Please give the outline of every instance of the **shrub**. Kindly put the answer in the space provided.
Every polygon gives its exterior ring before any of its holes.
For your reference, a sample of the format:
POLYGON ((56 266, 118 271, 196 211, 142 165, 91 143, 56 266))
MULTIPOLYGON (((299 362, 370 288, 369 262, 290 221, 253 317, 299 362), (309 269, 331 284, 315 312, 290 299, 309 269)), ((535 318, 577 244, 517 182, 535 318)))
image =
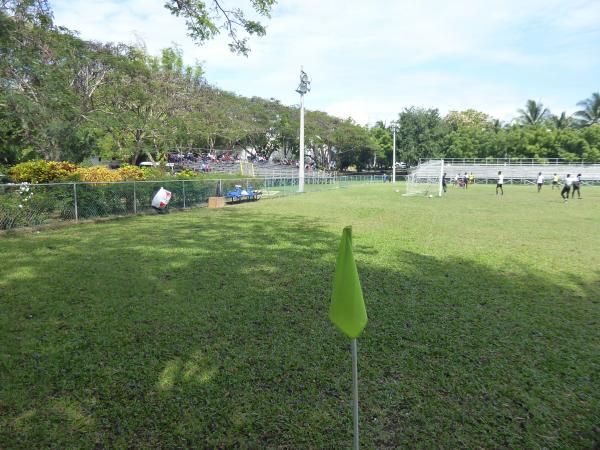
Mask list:
POLYGON ((9 167, 2 164, 0 164, 0 183, 4 183, 9 181, 9 179, 8 175, 10 170, 9 167))
POLYGON ((144 173, 144 179, 147 180, 161 180, 167 178, 161 169, 154 167, 144 167, 139 169, 144 173))
POLYGON ((89 182, 117 182, 125 180, 118 170, 112 170, 102 166, 96 166, 94 167, 84 168, 80 168, 76 171, 80 181, 89 182))
POLYGON ((71 186, 55 186, 31 185, 24 182, 17 188, 10 186, 0 187, 0 230, 14 228, 40 225, 50 220, 67 219, 73 218, 73 198, 71 186))
POLYGON ((14 166, 10 170, 10 177, 14 182, 45 183, 58 181, 62 181, 72 176, 78 169, 76 165, 66 162, 61 162, 37 160, 20 163, 14 166))
POLYGON ((179 179, 193 179, 197 177, 197 173, 194 172, 194 171, 187 169, 186 169, 182 171, 178 173, 177 172, 176 178, 179 179))
POLYGON ((134 166, 129 165, 125 165, 118 169, 118 173, 121 175, 122 179, 127 181, 144 180, 146 179, 146 172, 141 168, 134 166))

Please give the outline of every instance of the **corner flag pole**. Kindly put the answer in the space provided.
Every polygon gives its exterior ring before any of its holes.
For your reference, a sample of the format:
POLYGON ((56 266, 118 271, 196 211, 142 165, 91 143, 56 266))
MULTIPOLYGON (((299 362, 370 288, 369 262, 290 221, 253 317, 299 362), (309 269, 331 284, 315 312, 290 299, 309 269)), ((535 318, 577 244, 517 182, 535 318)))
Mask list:
POLYGON ((358 397, 358 381, 357 358, 357 342, 356 338, 351 340, 352 356, 352 363, 353 385, 353 423, 354 427, 353 446, 353 450, 359 450, 359 420, 358 397))
POLYGON ((359 450, 359 420, 358 387, 357 352, 357 338, 366 326, 368 320, 357 269, 352 250, 352 226, 346 226, 343 231, 336 266, 329 316, 334 325, 347 336, 351 339, 352 361, 353 400, 352 404, 353 416, 353 450, 359 450))

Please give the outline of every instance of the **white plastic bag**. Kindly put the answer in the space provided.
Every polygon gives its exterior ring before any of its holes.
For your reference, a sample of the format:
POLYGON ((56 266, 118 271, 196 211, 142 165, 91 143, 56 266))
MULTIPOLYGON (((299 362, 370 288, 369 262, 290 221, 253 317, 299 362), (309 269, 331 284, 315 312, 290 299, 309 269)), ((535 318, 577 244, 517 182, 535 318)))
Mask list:
POLYGON ((164 209, 168 204, 170 200, 172 195, 170 191, 166 191, 162 186, 155 195, 152 201, 152 207, 159 209, 164 209))

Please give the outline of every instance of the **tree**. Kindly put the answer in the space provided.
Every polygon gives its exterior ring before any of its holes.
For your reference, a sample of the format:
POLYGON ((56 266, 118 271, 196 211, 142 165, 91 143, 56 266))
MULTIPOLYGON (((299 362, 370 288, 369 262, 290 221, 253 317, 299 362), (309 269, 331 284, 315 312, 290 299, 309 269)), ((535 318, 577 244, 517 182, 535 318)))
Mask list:
MULTIPOLYGON (((81 88, 82 71, 87 65, 88 56, 94 53, 89 44, 79 39, 66 29, 54 27, 51 14, 45 0, 3 1, 0 11, 0 90, 3 94, 0 104, 0 116, 11 116, 11 122, 18 127, 9 134, 14 145, 14 138, 18 137, 21 153, 43 157, 47 159, 58 159, 72 156, 66 149, 74 149, 78 155, 89 147, 89 135, 82 125, 84 121, 81 113, 82 99, 85 94, 81 88)), ((18 152, 12 151, 13 155, 18 157, 18 152)), ((1 134, 7 136, 6 129, 1 134)))
POLYGON ((583 107, 584 109, 576 112, 574 115, 576 116, 581 126, 590 126, 596 124, 600 124, 600 93, 596 92, 597 93, 593 93, 591 97, 585 100, 578 102, 577 105, 583 107))
POLYGON ((372 138, 377 142, 379 151, 377 153, 377 162, 379 166, 387 167, 391 167, 393 162, 393 133, 391 127, 387 127, 385 123, 381 121, 377 121, 373 127, 369 131, 372 138))
POLYGON ((483 158, 488 156, 492 153, 495 146, 495 135, 497 131, 498 124, 493 121, 491 117, 484 113, 471 109, 464 111, 452 111, 445 116, 444 121, 448 126, 449 132, 446 137, 445 152, 445 157, 460 158, 483 158))
MULTIPOLYGON (((250 50, 247 45, 248 36, 255 35, 262 36, 266 35, 266 29, 260 22, 246 18, 249 12, 238 8, 228 8, 222 0, 214 0, 207 2, 200 0, 167 0, 165 6, 173 15, 184 18, 188 29, 189 35, 197 43, 201 45, 219 34, 221 30, 226 31, 231 40, 230 51, 247 56, 250 50)), ((271 10, 277 0, 250 0, 251 7, 258 16, 269 18, 271 10)))
POLYGON ((520 115, 519 120, 522 125, 540 125, 546 119, 550 112, 541 102, 537 102, 532 99, 528 100, 524 109, 519 109, 518 111, 520 115))
POLYGON ((551 122, 555 128, 559 129, 563 129, 568 128, 572 125, 573 121, 571 117, 567 116, 566 112, 562 112, 560 116, 552 115, 551 118, 551 122))
POLYGON ((379 149, 378 143, 369 133, 368 129, 357 125, 350 118, 340 122, 333 135, 336 166, 339 170, 344 170, 354 165, 358 171, 372 164, 374 155, 379 149))
POLYGON ((402 160, 412 165, 418 164, 420 158, 430 158, 443 156, 444 152, 444 140, 448 130, 437 109, 428 109, 411 107, 406 109, 399 114, 397 136, 398 150, 402 160))

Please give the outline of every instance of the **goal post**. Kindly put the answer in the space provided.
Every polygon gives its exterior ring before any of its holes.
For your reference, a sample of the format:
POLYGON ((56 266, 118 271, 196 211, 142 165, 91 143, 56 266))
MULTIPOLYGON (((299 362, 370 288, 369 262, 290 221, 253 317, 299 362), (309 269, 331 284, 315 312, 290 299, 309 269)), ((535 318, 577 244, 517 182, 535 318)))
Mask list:
POLYGON ((441 197, 443 193, 444 161, 443 159, 440 160, 429 160, 421 163, 408 175, 406 183, 406 191, 405 196, 416 196, 420 195, 431 196, 435 195, 441 197))
POLYGON ((249 177, 253 177, 255 176, 253 163, 245 161, 240 161, 240 175, 243 176, 249 177))
POLYGON ((444 178, 444 159, 441 159, 440 162, 440 173, 439 182, 438 197, 442 197, 444 178))

